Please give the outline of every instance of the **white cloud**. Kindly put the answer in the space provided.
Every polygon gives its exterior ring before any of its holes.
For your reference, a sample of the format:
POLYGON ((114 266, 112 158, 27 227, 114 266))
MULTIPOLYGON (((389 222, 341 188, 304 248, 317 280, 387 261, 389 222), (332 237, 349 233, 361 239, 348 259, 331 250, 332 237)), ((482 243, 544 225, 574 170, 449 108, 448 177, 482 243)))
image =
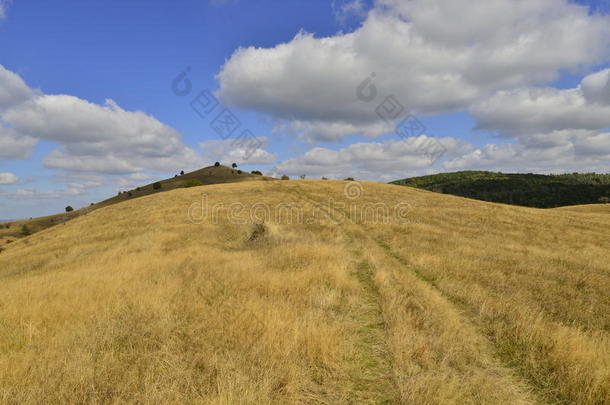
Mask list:
POLYGON ((587 76, 582 80, 580 88, 582 91, 583 95, 589 103, 601 104, 603 105, 610 106, 610 69, 606 69, 587 76))
POLYGON ((0 115, 3 120, 12 126, 14 132, 34 138, 57 142, 61 145, 60 149, 54 150, 43 159, 46 167, 77 171, 86 171, 117 174, 132 173, 147 169, 161 171, 174 170, 180 166, 197 166, 199 160, 196 152, 183 144, 177 131, 141 111, 126 111, 111 100, 107 100, 105 105, 99 105, 68 95, 38 95, 25 102, 4 111, 0 115))
POLYGON ((515 139, 518 144, 506 146, 489 145, 453 162, 446 163, 448 168, 474 167, 492 167, 495 158, 496 165, 515 167, 528 166, 532 172, 535 168, 540 170, 559 169, 563 168, 568 171, 576 169, 589 170, 597 169, 606 172, 610 170, 610 133, 605 132, 610 126, 610 88, 608 84, 610 69, 584 77, 579 88, 562 90, 551 88, 526 88, 501 92, 473 107, 472 112, 478 123, 479 128, 497 132, 504 137, 515 139))
POLYGON ((293 122, 302 127, 310 126, 321 130, 312 132, 313 139, 336 139, 353 132, 354 128, 365 131, 380 121, 374 109, 387 96, 394 94, 407 112, 419 114, 464 109, 499 90, 549 82, 557 78, 560 70, 579 68, 606 60, 610 43, 610 17, 589 15, 587 8, 562 0, 412 0, 408 1, 379 0, 362 26, 354 32, 319 39, 308 33, 299 33, 292 41, 269 48, 239 48, 227 62, 217 76, 220 86, 218 94, 228 104, 265 113, 278 120, 293 122), (377 90, 377 99, 368 103, 357 100, 356 89, 372 72, 376 74, 373 83, 377 90), (329 131, 328 126, 346 129, 329 131))
MULTIPOLYGON (((13 72, 8 70, 0 64, 0 109, 13 106, 27 100, 39 92, 28 87, 20 76, 13 72)), ((0 15, 2 5, 0 2, 0 15)))
POLYGON ((210 162, 220 161, 226 164, 236 163, 239 165, 261 165, 274 163, 276 160, 276 156, 262 148, 268 140, 266 137, 259 137, 256 144, 242 144, 238 141, 232 139, 224 140, 213 140, 202 142, 199 145, 203 152, 204 160, 210 162))
POLYGON ((571 142, 559 143, 553 146, 538 148, 528 147, 522 144, 504 144, 500 145, 490 144, 444 163, 443 168, 448 171, 455 170, 474 170, 472 169, 512 172, 561 173, 578 171, 607 173, 610 168, 607 163, 610 159, 610 134, 601 134, 589 138, 587 142, 576 145, 571 142), (583 146, 595 146, 598 142, 602 147, 594 156, 582 150, 583 146))
POLYGON ((345 25, 347 21, 353 18, 365 18, 367 13, 366 10, 366 3, 362 0, 333 0, 331 4, 336 19, 341 25, 345 25))
POLYGON ((46 167, 79 172, 94 172, 112 174, 126 174, 149 170, 162 172, 175 170, 180 168, 193 169, 201 166, 201 160, 197 152, 182 143, 180 133, 153 117, 141 111, 127 111, 112 100, 107 100, 103 106, 69 95, 46 95, 39 91, 30 89, 19 76, 0 65, 0 159, 23 159, 28 157, 39 139, 59 143, 59 148, 50 152, 43 160, 46 167))
POLYGON ((478 122, 478 126, 482 129, 499 131, 504 135, 517 137, 562 130, 599 130, 610 127, 610 87, 607 83, 610 75, 610 69, 585 77, 578 88, 563 90, 552 88, 523 88, 515 90, 499 92, 492 97, 473 106, 471 111, 478 122))
POLYGON ((30 157, 32 150, 37 143, 37 140, 31 137, 18 134, 16 131, 10 128, 4 128, 0 123, 0 159, 26 159, 30 157))
POLYGON ((158 179, 157 177, 144 173, 135 173, 130 175, 126 176, 120 178, 118 182, 118 186, 117 190, 122 190, 133 189, 137 187, 151 182, 158 179))
POLYGON ((436 158, 441 157, 428 154, 421 146, 434 145, 439 141, 445 149, 444 157, 449 158, 462 154, 472 149, 469 144, 452 138, 437 139, 423 135, 419 137, 400 140, 390 140, 382 142, 370 142, 356 143, 336 151, 325 148, 317 147, 310 150, 302 156, 282 162, 271 170, 275 176, 284 174, 296 176, 304 174, 312 178, 324 176, 334 178, 356 177, 363 180, 382 181, 388 181, 429 172, 436 158))
POLYGON ((18 184, 19 180, 18 178, 15 174, 11 173, 0 173, 0 185, 18 184))

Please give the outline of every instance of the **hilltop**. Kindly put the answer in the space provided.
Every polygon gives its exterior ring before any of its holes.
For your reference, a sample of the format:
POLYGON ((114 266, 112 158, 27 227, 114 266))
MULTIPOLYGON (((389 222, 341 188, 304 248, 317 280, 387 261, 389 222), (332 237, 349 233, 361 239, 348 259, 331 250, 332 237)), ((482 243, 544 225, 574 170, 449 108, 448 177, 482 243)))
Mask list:
POLYGON ((240 169, 221 166, 211 166, 163 180, 138 187, 134 189, 123 191, 119 194, 102 201, 74 211, 26 220, 14 221, 9 221, 0 224, 0 244, 4 241, 18 238, 32 234, 56 225, 64 223, 75 218, 89 213, 100 208, 136 198, 169 191, 191 185, 197 186, 250 181, 267 181, 276 179, 270 177, 244 172, 240 169))
POLYGON ((368 404, 391 403, 444 404, 448 403, 505 404, 561 403, 602 404, 610 397, 610 265, 607 259, 610 204, 586 212, 564 209, 542 210, 483 202, 393 185, 331 181, 252 181, 175 190, 122 201, 6 245, 0 255, 0 309, 0 402, 31 403, 267 403, 368 404))

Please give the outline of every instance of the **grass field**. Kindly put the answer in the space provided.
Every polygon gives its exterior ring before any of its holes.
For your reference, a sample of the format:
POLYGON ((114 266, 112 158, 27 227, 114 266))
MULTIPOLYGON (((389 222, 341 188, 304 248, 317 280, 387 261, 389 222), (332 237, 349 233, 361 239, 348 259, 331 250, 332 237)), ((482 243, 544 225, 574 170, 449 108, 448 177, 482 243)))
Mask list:
POLYGON ((258 181, 180 189, 111 205, 1 247, 0 264, 0 403, 31 403, 378 404, 610 404, 610 205, 584 211, 562 209, 544 210, 482 202, 393 185, 331 181, 258 181))

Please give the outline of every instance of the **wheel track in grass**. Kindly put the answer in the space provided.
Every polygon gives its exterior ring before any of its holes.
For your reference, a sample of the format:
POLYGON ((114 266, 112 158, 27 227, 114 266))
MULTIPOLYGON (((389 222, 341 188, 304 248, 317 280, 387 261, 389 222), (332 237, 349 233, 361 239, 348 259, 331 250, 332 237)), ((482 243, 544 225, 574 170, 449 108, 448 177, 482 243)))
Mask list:
MULTIPOLYGON (((533 381, 512 363, 512 359, 508 359, 500 354, 501 350, 490 336, 485 327, 479 322, 474 309, 468 306, 465 302, 444 292, 433 279, 429 277, 419 268, 413 265, 389 245, 378 238, 372 237, 365 226, 351 220, 351 224, 358 226, 364 236, 379 247, 381 251, 424 283, 432 289, 458 313, 464 315, 463 319, 472 327, 491 349, 494 361, 502 368, 511 371, 510 375, 515 375, 526 381, 519 381, 526 391, 532 394, 536 403, 547 404, 563 404, 567 402, 549 393, 533 381)), ((374 280, 374 270, 367 262, 359 264, 367 266, 366 270, 360 269, 358 273, 361 283, 366 284, 368 289, 372 290, 379 303, 381 299, 378 288, 374 280), (362 276, 363 271, 368 273, 362 276)), ((345 228, 343 221, 337 220, 337 216, 344 219, 350 218, 349 213, 338 208, 334 208, 340 215, 332 214, 330 209, 322 209, 326 215, 338 225, 350 243, 356 245, 355 237, 345 228)), ((321 207, 321 204, 300 187, 296 186, 300 193, 294 195, 299 199, 321 207)), ((361 257, 360 249, 355 248, 354 254, 361 257)), ((378 304, 381 318, 383 317, 382 306, 378 304)))
MULTIPOLYGON (((384 404, 394 404, 399 403, 398 392, 393 375, 392 356, 387 345, 386 324, 381 305, 381 298, 376 284, 373 278, 374 269, 371 265, 362 255, 361 251, 355 247, 356 243, 353 237, 328 209, 322 207, 321 211, 332 221, 336 223, 341 231, 347 246, 353 247, 351 251, 351 255, 355 262, 353 275, 359 282, 362 287, 364 301, 358 313, 353 319, 359 324, 358 333, 360 339, 357 343, 357 351, 359 355, 355 360, 355 367, 350 376, 354 388, 353 397, 350 403, 359 404, 369 403, 384 404)), ((314 206, 321 207, 319 203, 297 186, 298 191, 281 190, 293 196, 298 200, 314 206)))
POLYGON ((507 369, 513 370, 515 374, 525 381, 532 392, 540 403, 549 404, 571 404, 576 403, 573 399, 562 397, 557 391, 546 386, 537 381, 532 374, 527 371, 525 361, 526 361, 527 351, 525 347, 521 347, 517 357, 509 355, 502 347, 502 343, 493 337, 493 332, 489 326, 484 324, 477 314, 477 309, 463 300, 446 292, 436 283, 434 279, 426 275, 425 271, 411 263, 391 246, 378 238, 371 237, 372 240, 390 257, 436 291, 463 314, 468 317, 470 322, 489 343, 493 350, 494 358, 507 369))

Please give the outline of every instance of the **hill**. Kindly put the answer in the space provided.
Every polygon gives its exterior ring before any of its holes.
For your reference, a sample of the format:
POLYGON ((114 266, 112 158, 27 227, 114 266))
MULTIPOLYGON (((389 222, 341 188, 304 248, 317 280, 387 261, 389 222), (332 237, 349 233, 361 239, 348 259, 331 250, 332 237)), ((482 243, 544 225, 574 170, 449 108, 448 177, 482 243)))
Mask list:
POLYGON ((509 174, 479 171, 462 171, 464 172, 445 173, 399 180, 392 182, 394 184, 415 187, 431 191, 487 201, 500 203, 542 208, 550 208, 564 206, 586 204, 596 204, 610 198, 610 174, 578 174, 552 175, 526 174, 509 174))
POLYGON ((113 204, 4 246, 0 256, 0 403, 199 403, 214 404, 259 403, 374 404, 385 403, 450 404, 607 403, 610 393, 610 265, 608 260, 610 215, 602 213, 583 213, 567 210, 544 210, 495 204, 392 185, 330 181, 254 181, 175 190, 113 204))
POLYGON ((157 182, 160 188, 155 188, 155 182, 130 190, 126 190, 115 196, 95 204, 67 213, 62 213, 33 219, 7 222, 0 224, 0 244, 7 240, 11 241, 18 238, 32 234, 56 225, 62 224, 72 219, 89 213, 97 209, 132 199, 173 190, 177 188, 183 188, 191 182, 196 181, 193 185, 207 185, 251 181, 263 181, 276 180, 270 177, 252 174, 224 166, 210 166, 202 169, 157 182))

